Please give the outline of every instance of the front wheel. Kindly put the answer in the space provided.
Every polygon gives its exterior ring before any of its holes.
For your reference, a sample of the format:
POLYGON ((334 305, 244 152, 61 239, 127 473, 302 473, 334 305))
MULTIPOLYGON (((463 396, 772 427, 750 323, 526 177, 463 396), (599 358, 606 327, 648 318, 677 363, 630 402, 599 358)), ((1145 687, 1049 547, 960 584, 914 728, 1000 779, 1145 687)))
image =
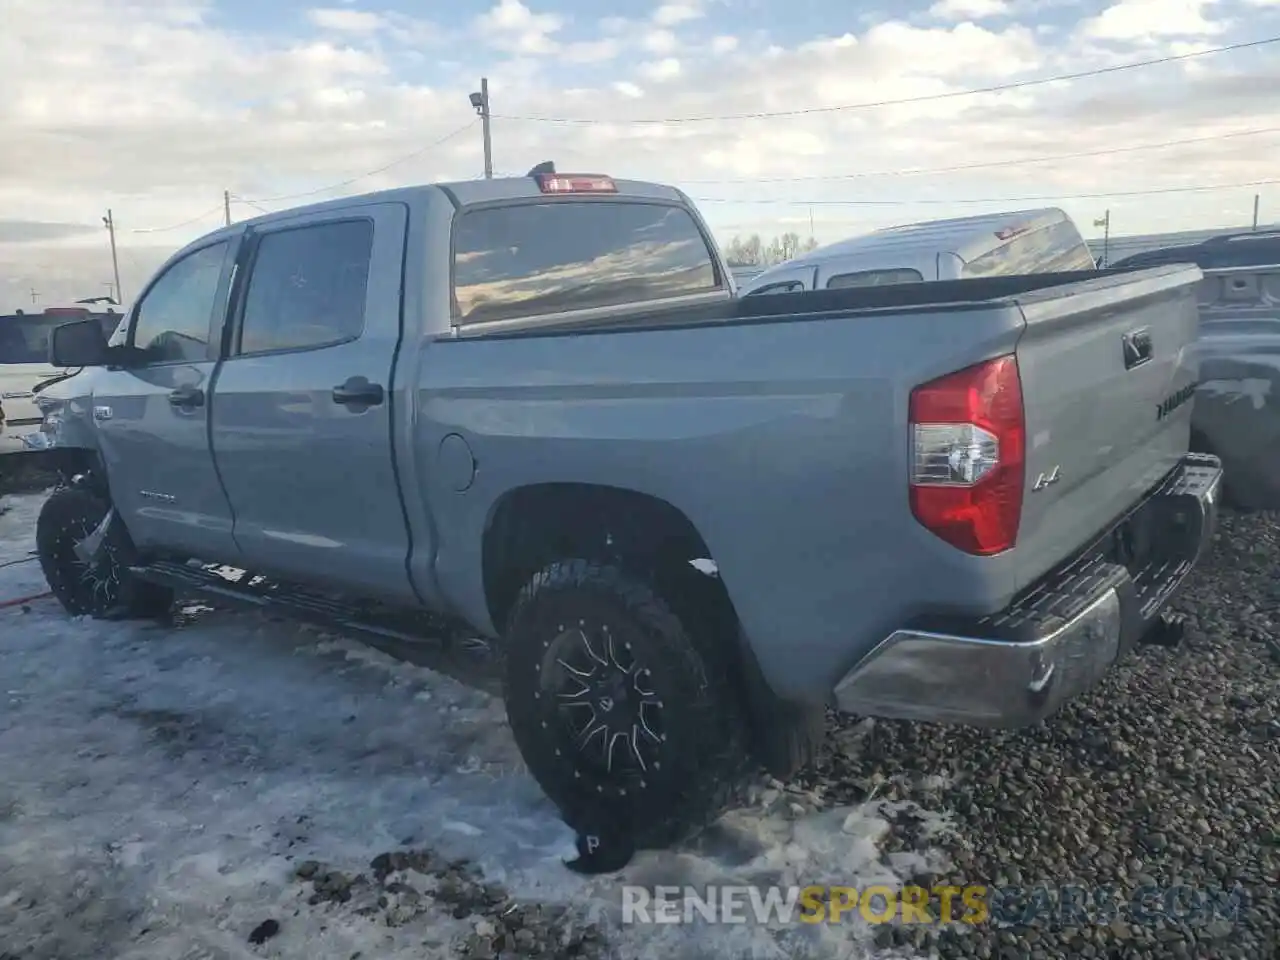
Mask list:
POLYGON ((172 606, 173 592, 165 588, 138 580, 130 574, 128 567, 136 561, 136 552, 121 522, 117 519, 109 526, 99 551, 92 561, 86 561, 77 554, 76 547, 93 533, 107 515, 110 505, 102 498, 84 489, 69 487, 56 490, 43 505, 37 521, 36 538, 38 559, 51 592, 72 616, 88 615, 95 618, 145 618, 162 616, 172 606))
POLYGON ((712 821, 737 799, 751 765, 743 741, 746 721, 732 674, 714 637, 691 637, 670 607, 647 583, 613 566, 575 559, 553 564, 536 575, 521 593, 511 614, 506 638, 505 701, 512 732, 531 773, 571 827, 581 833, 626 836, 635 848, 668 846, 712 821))

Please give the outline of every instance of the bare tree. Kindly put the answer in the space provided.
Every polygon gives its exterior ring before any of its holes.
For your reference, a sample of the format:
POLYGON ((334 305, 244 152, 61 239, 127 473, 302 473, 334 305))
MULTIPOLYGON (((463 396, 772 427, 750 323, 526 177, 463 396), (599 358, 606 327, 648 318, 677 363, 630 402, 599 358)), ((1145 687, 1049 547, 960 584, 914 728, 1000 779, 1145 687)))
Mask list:
POLYGON ((764 242, 757 233, 745 238, 734 236, 725 247, 725 254, 730 266, 757 266, 764 267, 785 261, 817 247, 817 242, 812 236, 803 241, 796 232, 788 232, 764 242))

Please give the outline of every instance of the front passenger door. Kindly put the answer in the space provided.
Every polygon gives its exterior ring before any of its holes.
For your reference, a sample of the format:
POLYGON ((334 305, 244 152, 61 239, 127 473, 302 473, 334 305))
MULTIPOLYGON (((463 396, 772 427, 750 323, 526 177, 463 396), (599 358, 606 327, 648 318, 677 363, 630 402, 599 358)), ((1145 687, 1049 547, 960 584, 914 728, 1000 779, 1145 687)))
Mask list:
POLYGON ((204 245, 168 265, 144 290, 130 317, 125 342, 141 351, 127 366, 102 369, 94 393, 93 411, 114 504, 139 547, 161 548, 180 554, 234 563, 239 554, 232 535, 232 512, 214 467, 209 438, 209 384, 217 363, 230 281, 239 244, 238 236, 204 245))

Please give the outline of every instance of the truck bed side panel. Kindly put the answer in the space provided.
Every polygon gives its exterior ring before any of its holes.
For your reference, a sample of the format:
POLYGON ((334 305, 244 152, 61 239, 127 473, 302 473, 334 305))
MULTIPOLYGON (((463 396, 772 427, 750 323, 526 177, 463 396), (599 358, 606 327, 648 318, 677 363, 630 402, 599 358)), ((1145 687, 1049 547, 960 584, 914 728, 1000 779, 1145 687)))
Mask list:
POLYGON ((438 527, 437 577, 442 593, 472 622, 494 633, 483 595, 480 550, 487 519, 514 484, 577 482, 629 489, 665 500, 684 512, 705 539, 761 664, 782 693, 826 696, 841 668, 846 669, 922 602, 936 609, 983 612, 1001 608, 1015 588, 1014 558, 967 558, 923 529, 909 513, 907 403, 911 386, 1012 349, 1024 326, 1016 307, 976 305, 844 318, 430 342, 420 360, 417 443, 429 459, 423 470, 438 527), (451 432, 463 437, 477 462, 473 485, 462 494, 453 490, 456 468, 434 454, 451 432))

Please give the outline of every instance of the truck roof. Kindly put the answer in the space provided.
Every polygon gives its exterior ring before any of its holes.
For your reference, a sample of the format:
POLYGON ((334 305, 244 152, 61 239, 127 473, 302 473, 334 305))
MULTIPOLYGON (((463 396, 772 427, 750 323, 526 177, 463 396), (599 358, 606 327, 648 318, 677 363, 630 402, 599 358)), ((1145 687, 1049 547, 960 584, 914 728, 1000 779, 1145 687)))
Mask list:
MULTIPOLYGON (((174 257, 192 247, 204 244, 226 235, 233 235, 247 226, 256 226, 308 214, 369 203, 400 202, 411 204, 434 191, 445 191, 462 207, 502 200, 541 198, 554 202, 558 195, 543 192, 532 173, 526 176, 418 184, 347 196, 284 209, 234 223, 202 235, 176 253, 174 257)), ((617 189, 613 196, 643 200, 658 200, 691 205, 687 197, 675 187, 649 182, 610 178, 617 189)), ((556 175, 573 177, 592 176, 605 177, 609 175, 568 171, 556 175)), ((581 200, 583 193, 561 195, 581 200)))
MULTIPOLYGON (((975 235, 992 234, 1006 227, 1019 226, 1036 227, 1061 221, 1068 215, 1059 208, 1043 208, 922 222, 883 228, 817 248, 786 263, 791 266, 801 263, 813 263, 860 254, 872 250, 878 253, 927 245, 935 249, 954 250, 964 258, 964 248, 973 246, 975 235)), ((987 239, 982 246, 984 250, 992 245, 987 239)))

